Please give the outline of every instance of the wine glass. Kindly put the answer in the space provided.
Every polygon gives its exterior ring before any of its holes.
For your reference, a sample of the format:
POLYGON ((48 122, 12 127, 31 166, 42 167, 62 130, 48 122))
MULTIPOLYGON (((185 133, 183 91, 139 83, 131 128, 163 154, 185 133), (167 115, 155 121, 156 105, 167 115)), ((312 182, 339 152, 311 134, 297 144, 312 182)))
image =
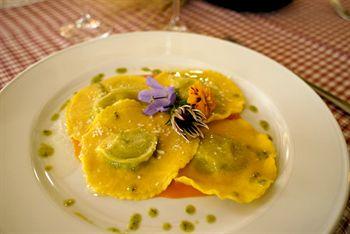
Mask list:
POLYGON ((345 20, 350 20, 350 11, 344 8, 344 7, 341 1, 339 0, 330 0, 330 2, 333 7, 338 15, 345 20))
POLYGON ((99 38, 106 37, 111 34, 112 28, 107 25, 92 15, 88 6, 85 2, 84 0, 83 9, 83 13, 81 17, 75 21, 62 26, 59 30, 60 35, 65 38, 73 42, 79 42, 88 40, 94 38, 99 38))
POLYGON ((181 19, 180 15, 181 5, 181 0, 173 0, 172 7, 172 15, 170 20, 168 24, 165 28, 165 30, 170 31, 184 32, 188 31, 188 29, 187 27, 181 19))

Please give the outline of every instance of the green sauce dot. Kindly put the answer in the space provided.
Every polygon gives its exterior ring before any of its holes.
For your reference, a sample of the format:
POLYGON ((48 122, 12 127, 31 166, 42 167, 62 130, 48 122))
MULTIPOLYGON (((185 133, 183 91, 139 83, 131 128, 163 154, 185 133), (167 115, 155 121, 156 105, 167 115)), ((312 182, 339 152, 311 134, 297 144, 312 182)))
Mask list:
POLYGON ((55 121, 59 118, 59 114, 57 113, 53 114, 51 117, 51 121, 55 121))
POLYGON ((122 233, 119 231, 121 230, 115 227, 110 227, 105 230, 115 233, 122 233))
POLYGON ((267 121, 263 120, 260 121, 260 126, 266 131, 270 130, 269 129, 269 123, 267 121))
POLYGON ((167 223, 163 223, 163 227, 162 225, 163 230, 167 231, 171 230, 172 226, 171 224, 166 222, 167 223))
POLYGON ((251 176, 249 180, 251 182, 256 182, 258 178, 259 179, 261 175, 259 172, 254 172, 251 176))
POLYGON ((269 135, 267 135, 269 140, 272 141, 273 141, 273 140, 272 136, 268 134, 269 135))
POLYGON ((64 110, 68 103, 69 103, 70 99, 66 100, 62 105, 61 104, 60 111, 64 110))
POLYGON ((249 108, 249 110, 253 112, 253 113, 257 113, 258 112, 258 108, 256 106, 252 105, 250 105, 249 108))
POLYGON ((119 115, 118 112, 114 112, 114 115, 116 119, 119 119, 119 115))
POLYGON ((105 75, 102 73, 100 73, 95 76, 91 78, 91 84, 97 83, 101 82, 103 78, 105 75))
POLYGON ((188 221, 182 221, 180 224, 180 229, 185 232, 191 232, 195 230, 195 228, 194 224, 188 221))
POLYGON ((93 222, 84 215, 79 212, 75 211, 77 212, 74 212, 75 215, 81 219, 91 224, 93 224, 93 222))
POLYGON ((209 223, 215 223, 216 221, 216 216, 215 216, 211 214, 210 214, 206 216, 206 221, 209 223))
POLYGON ((149 216, 153 218, 157 217, 159 213, 159 211, 155 208, 150 208, 148 212, 149 216))
POLYGON ((151 69, 147 67, 144 67, 140 69, 145 72, 150 72, 151 70, 151 69))
POLYGON ((232 95, 236 98, 240 98, 242 96, 239 94, 235 93, 232 95))
POLYGON ((52 131, 50 130, 43 130, 42 133, 43 135, 48 136, 52 135, 52 131))
POLYGON ((152 71, 153 75, 157 75, 161 73, 162 71, 159 69, 153 69, 152 71))
POLYGON ((259 160, 264 160, 268 158, 269 156, 269 152, 265 151, 258 151, 257 153, 256 151, 256 156, 257 156, 259 160))
POLYGON ((119 68, 117 68, 116 71, 117 73, 122 74, 126 73, 127 72, 127 68, 123 67, 119 68))
POLYGON ((45 158, 50 156, 54 154, 54 148, 49 145, 45 143, 41 143, 41 144, 38 150, 38 155, 45 158))
POLYGON ((196 209, 193 205, 190 205, 186 206, 185 210, 187 214, 193 215, 196 211, 196 209))
POLYGON ((137 213, 133 215, 130 217, 129 226, 128 224, 128 229, 133 231, 138 230, 141 224, 142 220, 142 216, 139 214, 137 213))
POLYGON ((45 171, 49 171, 53 169, 54 168, 50 165, 46 165, 44 168, 45 171))
POLYGON ((265 179, 259 179, 258 182, 260 185, 265 185, 267 182, 267 180, 265 179))
POLYGON ((135 185, 131 185, 126 188, 126 190, 130 192, 135 192, 137 188, 136 187, 135 185))
POLYGON ((73 199, 67 199, 65 200, 64 200, 63 204, 65 207, 69 207, 74 205, 75 204, 75 200, 73 199))

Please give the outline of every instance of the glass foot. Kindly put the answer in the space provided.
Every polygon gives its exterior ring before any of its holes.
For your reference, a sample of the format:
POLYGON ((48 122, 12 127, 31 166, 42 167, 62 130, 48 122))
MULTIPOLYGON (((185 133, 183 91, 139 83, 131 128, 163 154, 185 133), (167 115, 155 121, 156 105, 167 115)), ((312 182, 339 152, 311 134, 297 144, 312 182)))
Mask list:
POLYGON ((187 26, 185 25, 168 25, 164 28, 166 31, 170 31, 183 32, 187 32, 188 30, 187 26))
POLYGON ((79 42, 88 40, 94 38, 101 38, 106 37, 111 34, 112 30, 112 28, 108 26, 107 26, 100 21, 94 18, 89 14, 85 14, 85 15, 74 22, 65 25, 60 28, 60 35, 65 38, 73 42, 79 42))
POLYGON ((174 17, 172 17, 169 23, 164 29, 164 30, 169 31, 183 32, 187 32, 188 31, 188 27, 186 25, 180 18, 181 17, 176 16, 174 17))

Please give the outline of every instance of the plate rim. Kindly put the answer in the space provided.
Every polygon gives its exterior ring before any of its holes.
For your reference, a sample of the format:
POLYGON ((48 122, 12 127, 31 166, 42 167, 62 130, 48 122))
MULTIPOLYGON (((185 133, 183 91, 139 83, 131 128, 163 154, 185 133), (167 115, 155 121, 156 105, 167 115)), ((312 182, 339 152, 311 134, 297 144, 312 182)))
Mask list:
POLYGON ((350 181, 348 178, 350 171, 350 164, 349 153, 345 139, 345 138, 339 124, 335 118, 333 114, 326 104, 309 85, 293 71, 273 59, 262 53, 252 49, 240 44, 212 36, 185 32, 186 33, 180 32, 154 31, 134 31, 136 32, 131 32, 116 34, 110 36, 105 38, 96 38, 73 45, 58 51, 52 53, 42 58, 41 59, 25 68, 24 70, 19 73, 10 81, 5 84, 0 91, 0 99, 12 87, 25 78, 24 74, 30 70, 38 66, 42 63, 59 55, 68 51, 104 40, 111 38, 131 35, 154 34, 167 34, 171 35, 179 34, 185 36, 190 36, 209 39, 218 41, 223 42, 229 44, 233 44, 256 55, 261 56, 265 59, 268 60, 276 65, 281 67, 291 73, 296 77, 295 82, 303 83, 304 87, 313 93, 313 95, 317 97, 316 99, 321 106, 325 107, 328 117, 331 122, 336 133, 338 138, 339 147, 343 153, 342 155, 344 160, 347 162, 344 166, 346 170, 347 175, 347 179, 344 180, 346 184, 343 184, 345 190, 342 197, 342 202, 338 205, 337 209, 332 213, 337 213, 333 223, 329 223, 327 231, 334 231, 338 224, 341 219, 343 212, 346 207, 349 198, 350 186, 350 181))

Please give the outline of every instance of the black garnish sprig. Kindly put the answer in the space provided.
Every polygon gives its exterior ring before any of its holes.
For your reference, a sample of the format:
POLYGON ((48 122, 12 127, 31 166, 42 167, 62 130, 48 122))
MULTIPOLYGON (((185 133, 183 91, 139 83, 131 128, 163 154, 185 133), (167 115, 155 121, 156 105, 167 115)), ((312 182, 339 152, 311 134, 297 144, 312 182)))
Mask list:
POLYGON ((191 105, 182 105, 172 111, 170 122, 174 130, 180 135, 188 142, 189 141, 189 137, 194 138, 200 137, 203 138, 204 136, 200 128, 203 127, 208 129, 208 126, 203 122, 206 118, 204 114, 199 110, 198 109, 194 109, 191 105))

